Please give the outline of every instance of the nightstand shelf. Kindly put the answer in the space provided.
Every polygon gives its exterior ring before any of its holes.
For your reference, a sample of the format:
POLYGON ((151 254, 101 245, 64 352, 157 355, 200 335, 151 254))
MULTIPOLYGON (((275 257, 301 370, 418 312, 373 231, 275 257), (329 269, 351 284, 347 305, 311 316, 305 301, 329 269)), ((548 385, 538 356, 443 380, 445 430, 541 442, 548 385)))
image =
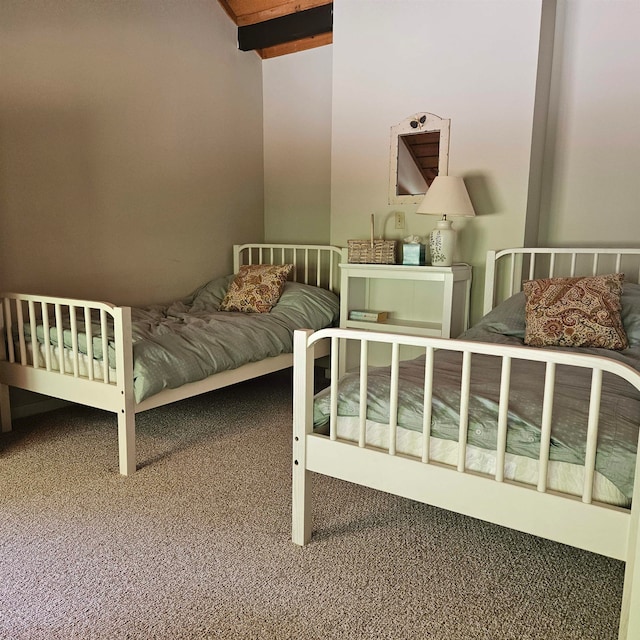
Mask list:
POLYGON ((354 328, 373 331, 397 333, 401 334, 426 336, 435 337, 441 337, 442 333, 442 324, 434 322, 424 322, 411 320, 395 319, 390 319, 384 322, 372 322, 351 320, 347 320, 342 326, 349 328, 354 328))
POLYGON ((341 302, 340 327, 434 337, 456 337, 468 327, 471 278, 471 267, 463 263, 447 267, 396 265, 356 264, 342 263, 341 267, 341 302), (349 312, 355 309, 370 309, 388 312, 389 316, 385 322, 372 322, 349 320, 349 312))

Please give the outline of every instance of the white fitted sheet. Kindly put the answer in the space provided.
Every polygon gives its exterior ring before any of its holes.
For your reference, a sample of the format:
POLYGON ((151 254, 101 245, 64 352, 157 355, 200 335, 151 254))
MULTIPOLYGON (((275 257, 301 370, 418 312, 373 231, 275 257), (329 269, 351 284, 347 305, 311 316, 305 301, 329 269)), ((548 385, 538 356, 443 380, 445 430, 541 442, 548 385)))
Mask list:
MULTIPOLYGON (((581 497, 583 488, 583 466, 552 460, 548 462, 547 489, 564 492, 581 497)), ((505 453, 505 479, 533 485, 537 485, 539 462, 531 458, 505 453)), ((593 500, 617 506, 629 507, 631 503, 610 480, 596 471, 594 477, 593 500)), ((467 444, 466 467, 471 470, 495 476, 496 464, 496 452, 467 444)), ((396 452, 421 459, 423 437, 422 433, 398 427, 396 441, 396 452)), ((430 460, 457 467, 458 443, 454 441, 431 437, 430 460)), ((366 420, 366 441, 367 445, 389 451, 389 425, 366 420)), ((337 438, 358 442, 359 438, 359 417, 337 417, 337 438)))

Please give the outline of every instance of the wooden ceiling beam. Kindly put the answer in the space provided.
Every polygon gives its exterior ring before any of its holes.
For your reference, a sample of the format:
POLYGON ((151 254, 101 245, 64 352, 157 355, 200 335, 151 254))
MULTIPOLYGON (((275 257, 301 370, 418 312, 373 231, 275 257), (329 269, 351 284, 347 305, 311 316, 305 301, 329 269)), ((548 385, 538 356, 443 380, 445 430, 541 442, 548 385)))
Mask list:
POLYGON ((281 30, 277 23, 269 22, 282 18, 321 7, 325 7, 325 22, 327 9, 331 17, 325 25, 326 31, 322 32, 318 27, 301 31, 299 25, 289 31, 283 39, 282 33, 278 38, 259 42, 255 49, 259 56, 264 59, 275 57, 326 45, 333 42, 332 33, 332 3, 325 0, 217 0, 230 18, 238 27, 238 40, 240 46, 241 28, 267 23, 281 30))
POLYGON ((287 15, 328 4, 327 0, 290 0, 285 2, 281 2, 260 0, 221 0, 232 7, 237 26, 245 26, 262 22, 287 15))
POLYGON ((240 50, 245 51, 263 49, 290 42, 332 32, 333 24, 333 4, 329 3, 269 20, 238 28, 238 46, 240 50))
POLYGON ((325 33, 317 36, 313 36, 257 50, 257 52, 263 60, 289 54, 322 46, 332 44, 332 33, 325 33))

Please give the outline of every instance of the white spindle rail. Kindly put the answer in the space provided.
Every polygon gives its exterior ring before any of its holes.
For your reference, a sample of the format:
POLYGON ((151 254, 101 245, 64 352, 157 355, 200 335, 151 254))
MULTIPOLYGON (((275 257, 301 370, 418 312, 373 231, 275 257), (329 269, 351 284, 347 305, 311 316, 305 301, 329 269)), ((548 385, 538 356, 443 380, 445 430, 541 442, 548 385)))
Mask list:
POLYGON ((638 260, 639 249, 635 248, 516 248, 499 251, 489 251, 487 255, 485 276, 484 303, 483 312, 488 313, 496 303, 521 290, 526 273, 528 279, 567 276, 591 276, 605 273, 624 272, 627 279, 632 282, 640 282, 640 264, 638 260), (499 280, 507 285, 503 290, 495 286, 499 280), (528 270, 524 271, 524 258, 529 260, 528 270), (568 268, 561 260, 566 256, 569 260, 568 268), (501 278, 501 270, 505 270, 509 277, 501 278), (583 264, 590 259, 590 266, 578 263, 581 256, 583 264))
POLYGON ((268 245, 267 244, 254 244, 236 245, 234 253, 234 272, 237 272, 242 265, 265 264, 294 264, 292 277, 294 281, 325 288, 337 293, 339 289, 339 279, 338 266, 342 257, 341 251, 335 247, 322 245, 298 245, 294 247, 287 245, 268 245))
POLYGON ((104 303, 95 303, 93 307, 84 301, 9 293, 3 295, 2 304, 5 335, 14 337, 5 341, 6 361, 11 364, 18 363, 24 367, 31 366, 36 370, 55 371, 61 374, 114 385, 117 380, 111 378, 108 359, 109 347, 109 335, 115 332, 114 308, 104 303), (101 366, 102 375, 96 380, 94 344, 96 338, 100 341, 102 348, 101 366), (91 318, 95 315, 100 317, 99 330, 97 334, 91 318), (81 351, 81 335, 85 338, 86 352, 81 351), (70 371, 65 363, 68 356, 71 366, 70 371), (41 331, 42 343, 36 338, 41 331), (52 330, 55 337, 55 344, 52 340, 52 330), (26 335, 27 326, 31 337, 26 335), (79 315, 77 309, 83 309, 79 315))
POLYGON ((425 349, 425 377, 424 386, 422 462, 430 463, 429 441, 431 416, 432 391, 434 379, 433 361, 435 350, 458 352, 462 354, 461 371, 457 471, 466 473, 467 439, 469 416, 471 372, 472 358, 477 355, 489 355, 501 358, 501 371, 498 413, 495 480, 503 483, 508 429, 507 422, 512 365, 514 360, 538 361, 545 364, 537 487, 538 492, 546 492, 553 417, 553 402, 556 383, 556 369, 558 365, 592 370, 592 378, 588 415, 584 485, 581 498, 586 504, 592 501, 603 372, 607 372, 626 380, 640 391, 640 378, 635 370, 620 362, 597 356, 556 351, 528 349, 513 346, 397 335, 344 329, 324 329, 309 336, 308 347, 321 339, 330 338, 332 345, 331 367, 330 440, 338 440, 338 344, 341 339, 359 342, 360 354, 359 447, 366 447, 366 418, 368 391, 367 355, 372 344, 391 344, 390 387, 390 416, 388 428, 388 454, 396 456, 397 450, 399 371, 400 364, 399 351, 401 344, 425 349))

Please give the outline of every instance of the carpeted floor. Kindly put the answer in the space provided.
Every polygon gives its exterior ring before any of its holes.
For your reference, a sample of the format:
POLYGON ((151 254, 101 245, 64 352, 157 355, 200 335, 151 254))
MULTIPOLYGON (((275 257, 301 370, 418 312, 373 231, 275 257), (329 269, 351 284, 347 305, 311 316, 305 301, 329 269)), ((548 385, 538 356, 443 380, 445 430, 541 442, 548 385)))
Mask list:
POLYGON ((0 639, 179 639, 196 638, 253 639, 430 639, 445 640, 608 639, 616 638, 624 565, 619 562, 325 477, 314 477, 314 538, 304 549, 290 542, 290 492, 291 400, 289 371, 141 414, 137 417, 138 473, 126 479, 118 474, 115 418, 104 412, 75 406, 16 422, 14 431, 0 437, 0 639))

